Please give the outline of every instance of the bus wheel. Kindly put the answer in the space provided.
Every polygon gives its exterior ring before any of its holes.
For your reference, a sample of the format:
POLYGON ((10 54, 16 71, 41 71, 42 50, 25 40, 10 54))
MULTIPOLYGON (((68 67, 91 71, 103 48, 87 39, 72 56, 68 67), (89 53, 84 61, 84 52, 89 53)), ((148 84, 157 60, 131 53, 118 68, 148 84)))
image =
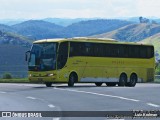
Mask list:
POLYGON ((52 82, 46 82, 45 85, 46 83, 46 87, 51 87, 52 86, 52 82))
POLYGON ((121 74, 119 81, 118 86, 125 86, 127 81, 127 76, 125 74, 121 74))
POLYGON ((137 81, 137 75, 136 74, 132 74, 130 77, 130 80, 128 84, 126 84, 130 87, 134 87, 136 85, 137 81))
POLYGON ((97 86, 101 86, 102 84, 102 82, 96 82, 95 85, 97 86))
POLYGON ((69 77, 68 85, 69 87, 73 87, 75 82, 78 80, 76 79, 78 79, 76 74, 75 73, 71 73, 69 77))
POLYGON ((112 82, 114 83, 110 82, 112 83, 106 83, 107 86, 116 86, 116 83, 112 82))

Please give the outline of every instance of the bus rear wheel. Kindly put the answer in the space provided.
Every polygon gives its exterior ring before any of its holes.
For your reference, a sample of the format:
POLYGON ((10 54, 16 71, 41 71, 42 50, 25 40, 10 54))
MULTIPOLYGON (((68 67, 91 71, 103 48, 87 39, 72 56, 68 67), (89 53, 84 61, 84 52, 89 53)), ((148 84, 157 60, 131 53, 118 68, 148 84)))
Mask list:
POLYGON ((75 82, 79 79, 78 78, 76 74, 75 73, 71 73, 69 77, 68 85, 69 87, 73 87, 75 82))
POLYGON ((134 87, 136 85, 137 81, 137 75, 136 74, 132 74, 130 77, 130 80, 128 84, 127 82, 127 86, 132 87, 134 87))
POLYGON ((121 77, 120 75, 118 86, 122 86, 122 87, 126 85, 127 80, 127 76, 125 74, 121 74, 121 77))
POLYGON ((101 86, 102 84, 102 82, 96 82, 95 85, 97 86, 101 86))
POLYGON ((52 86, 52 82, 46 82, 45 85, 46 83, 46 87, 51 87, 52 86))

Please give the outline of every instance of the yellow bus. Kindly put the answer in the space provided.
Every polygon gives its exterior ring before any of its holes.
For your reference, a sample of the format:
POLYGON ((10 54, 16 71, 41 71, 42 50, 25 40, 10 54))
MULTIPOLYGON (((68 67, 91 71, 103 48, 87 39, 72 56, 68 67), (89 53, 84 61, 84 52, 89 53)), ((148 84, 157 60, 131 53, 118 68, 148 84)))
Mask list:
POLYGON ((137 82, 149 82, 154 81, 155 62, 154 51, 154 46, 140 43, 120 42, 111 39, 89 38, 70 38, 68 39, 53 39, 39 40, 34 42, 32 47, 30 51, 26 52, 26 60, 28 61, 29 77, 30 82, 41 82, 45 83, 47 87, 51 87, 53 83, 68 83, 68 86, 74 86, 74 83, 95 83, 96 86, 101 86, 104 82, 108 86, 127 86, 134 87, 137 82))

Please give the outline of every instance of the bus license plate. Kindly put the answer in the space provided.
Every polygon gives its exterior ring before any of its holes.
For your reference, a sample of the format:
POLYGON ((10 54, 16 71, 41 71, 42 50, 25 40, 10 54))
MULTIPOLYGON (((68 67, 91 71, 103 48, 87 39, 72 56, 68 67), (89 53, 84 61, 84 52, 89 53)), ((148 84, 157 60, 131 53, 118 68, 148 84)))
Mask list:
POLYGON ((38 78, 38 81, 41 82, 44 80, 42 78, 38 78))

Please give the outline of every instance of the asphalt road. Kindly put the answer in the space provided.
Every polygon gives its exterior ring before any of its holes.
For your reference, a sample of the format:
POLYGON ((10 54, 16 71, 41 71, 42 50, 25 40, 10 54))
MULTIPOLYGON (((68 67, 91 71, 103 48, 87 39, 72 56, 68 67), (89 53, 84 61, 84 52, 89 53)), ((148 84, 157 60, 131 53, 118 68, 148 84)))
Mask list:
MULTIPOLYGON (((151 111, 156 110, 156 111, 160 110, 160 84, 148 83, 140 83, 135 86, 137 87, 107 87, 104 85, 101 87, 97 87, 93 84, 75 84, 75 87, 68 87, 67 84, 58 84, 48 88, 42 84, 18 84, 0 83, 0 111, 55 111, 59 111, 59 114, 64 114, 60 112, 63 111, 118 111, 123 111, 144 110, 151 111)), ((109 120, 105 117, 61 117, 57 117, 39 118, 36 120, 75 120, 73 119, 80 120, 105 120, 109 120)), ((2 118, 1 116, 0 120, 20 120, 24 118, 2 118)), ((25 118, 27 120, 34 120, 37 118, 25 118)), ((126 117, 120 120, 128 120, 126 117)), ((160 119, 159 117, 155 119, 160 119)), ((72 112, 70 113, 75 115, 72 112)))

